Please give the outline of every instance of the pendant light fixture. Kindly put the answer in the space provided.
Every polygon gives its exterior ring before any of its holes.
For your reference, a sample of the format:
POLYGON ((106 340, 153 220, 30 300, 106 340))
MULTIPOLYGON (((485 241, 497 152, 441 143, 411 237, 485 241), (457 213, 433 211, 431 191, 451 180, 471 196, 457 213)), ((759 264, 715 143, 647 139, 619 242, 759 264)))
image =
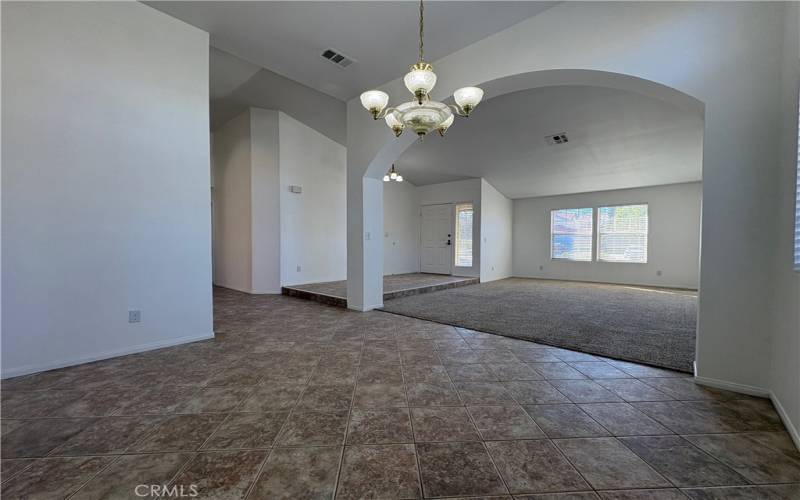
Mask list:
POLYGON ((443 136, 454 121, 454 116, 468 117, 482 99, 483 91, 476 87, 463 87, 454 92, 455 105, 448 105, 430 99, 429 95, 436 83, 437 77, 431 64, 424 61, 424 9, 423 0, 419 2, 419 61, 412 66, 404 78, 405 87, 415 96, 413 100, 394 107, 387 108, 389 97, 387 93, 377 90, 363 92, 360 97, 361 103, 372 115, 375 120, 382 118, 398 138, 408 126, 422 139, 429 132, 436 130, 443 136))
POLYGON ((395 165, 393 164, 388 172, 384 175, 383 180, 385 182, 395 181, 398 182, 403 182, 403 177, 397 173, 395 169, 395 165))

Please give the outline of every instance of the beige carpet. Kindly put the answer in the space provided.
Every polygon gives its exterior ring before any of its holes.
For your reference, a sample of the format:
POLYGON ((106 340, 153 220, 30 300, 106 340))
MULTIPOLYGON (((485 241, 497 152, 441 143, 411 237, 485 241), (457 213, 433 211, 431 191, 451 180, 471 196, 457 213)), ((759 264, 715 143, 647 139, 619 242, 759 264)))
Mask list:
POLYGON ((695 335, 697 311, 697 293, 635 286, 597 284, 573 282, 512 278, 503 280, 397 299, 385 303, 384 311, 485 332, 530 340, 620 359, 634 361, 691 372, 695 355, 695 335))

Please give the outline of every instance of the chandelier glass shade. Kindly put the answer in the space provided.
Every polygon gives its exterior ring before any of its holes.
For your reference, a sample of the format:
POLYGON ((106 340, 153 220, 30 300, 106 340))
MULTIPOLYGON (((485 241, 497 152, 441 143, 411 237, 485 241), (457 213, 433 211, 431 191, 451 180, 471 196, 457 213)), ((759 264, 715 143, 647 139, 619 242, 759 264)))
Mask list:
POLYGON ((388 127, 399 137, 407 127, 421 138, 435 129, 443 136, 454 121, 454 116, 468 117, 482 99, 483 91, 476 87, 466 87, 456 90, 454 94, 455 105, 448 105, 431 99, 429 95, 435 86, 437 78, 432 65, 423 60, 424 9, 423 0, 420 0, 419 35, 419 61, 411 66, 403 81, 409 92, 414 96, 413 100, 394 107, 388 107, 389 95, 379 90, 370 90, 361 94, 360 99, 363 107, 371 113, 374 119, 384 118, 388 127))

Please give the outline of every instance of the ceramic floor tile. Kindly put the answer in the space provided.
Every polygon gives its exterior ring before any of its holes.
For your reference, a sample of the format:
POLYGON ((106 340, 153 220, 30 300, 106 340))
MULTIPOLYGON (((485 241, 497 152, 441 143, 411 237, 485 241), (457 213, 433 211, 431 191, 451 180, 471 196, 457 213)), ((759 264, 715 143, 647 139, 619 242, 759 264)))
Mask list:
POLYGON ((514 400, 521 404, 546 404, 567 403, 571 402, 568 398, 547 381, 516 381, 504 382, 503 384, 509 392, 514 400))
POLYGON ((690 499, 695 500, 795 500, 800 498, 800 484, 786 484, 784 485, 748 486, 687 489, 682 490, 690 499))
POLYGON ((519 406, 471 406, 468 410, 479 432, 484 440, 536 439, 545 438, 545 434, 527 413, 519 406))
POLYGON ((93 423, 92 419, 46 419, 44 420, 26 420, 16 422, 11 430, 3 434, 0 449, 4 458, 42 457, 46 455, 54 449, 59 447, 93 423))
POLYGON ((672 434, 672 432, 645 414, 626 403, 594 403, 579 405, 581 409, 615 436, 649 435, 672 434))
POLYGON ((680 434, 693 434, 727 432, 732 432, 734 428, 729 420, 716 416, 711 412, 703 412, 680 401, 666 401, 662 402, 648 402, 630 403, 633 407, 649 416, 674 432, 680 434))
POLYGON ((483 444, 475 442, 468 443, 421 443, 416 446, 419 459, 420 472, 425 496, 470 496, 508 494, 508 492, 483 444))
POLYGON ((188 415, 179 415, 165 418, 161 423, 142 440, 129 449, 134 452, 159 452, 182 451, 193 451, 200 448, 222 422, 226 415, 216 414, 190 414, 188 415))
POLYGON ((29 466, 37 460, 29 457, 28 459, 3 459, 0 463, 0 482, 5 482, 29 466))
POLYGON ((558 405, 527 405, 523 407, 544 432, 551 438, 586 437, 600 437, 609 436, 610 433, 576 405, 572 404, 560 404, 558 405))
POLYGON ((611 365, 602 361, 574 361, 568 363, 574 368, 591 379, 621 379, 631 377, 626 373, 618 369, 611 365))
POLYGON ((211 387, 199 389, 196 393, 191 396, 187 401, 177 408, 177 412, 182 413, 192 413, 227 412, 231 411, 253 392, 253 387, 237 387, 211 387))
POLYGON ((258 478, 250 496, 254 499, 278 499, 293 500, 302 498, 325 499, 333 499, 342 451, 342 447, 315 447, 311 448, 282 448, 274 449, 270 454, 258 478))
POLYGON ((216 430, 203 446, 203 449, 258 449, 271 447, 288 416, 289 412, 273 412, 269 413, 232 413, 226 419, 216 430))
POLYGON ((473 441, 480 441, 481 437, 478 433, 465 407, 430 407, 428 408, 411 408, 411 414, 414 437, 416 442, 473 441))
POLYGON ((669 487, 670 483, 636 455, 614 438, 581 438, 556 440, 556 444, 587 481, 596 489, 611 489, 669 487))
POLYGON ((524 380, 543 380, 544 377, 540 374, 530 365, 525 363, 518 362, 516 363, 489 363, 485 365, 495 374, 497 380, 503 381, 524 380))
POLYGON ((590 489, 582 477, 549 440, 522 440, 518 441, 503 441, 487 442, 486 445, 506 484, 512 494, 550 492, 577 491, 590 489))
POLYGON ((80 489, 71 499, 78 500, 98 500, 135 498, 137 491, 141 493, 147 490, 148 485, 166 485, 192 457, 192 454, 169 453, 162 454, 122 455, 109 466, 80 489))
POLYGON ((481 364, 457 364, 453 365, 447 365, 446 370, 452 381, 485 381, 489 382, 499 380, 495 373, 485 366, 481 364))
POLYGON ((348 411, 338 412, 295 412, 290 415, 277 439, 276 446, 320 446, 339 445, 343 444, 348 417, 348 411))
POLYGON ((267 455, 267 451, 214 451, 199 453, 171 483, 170 486, 176 486, 186 492, 197 491, 197 498, 217 500, 243 499, 256 478, 259 469, 267 455))
POLYGON ((438 382, 434 383, 407 383, 407 392, 408 402, 410 406, 460 406, 462 403, 454 386, 449 382, 438 382))
POLYGON ((345 448, 339 483, 337 488, 336 499, 342 499, 391 498, 404 499, 421 498, 420 483, 414 446, 409 444, 397 444, 393 445, 371 445, 349 446, 345 448))
POLYGON ((301 411, 310 410, 346 410, 350 408, 353 397, 354 384, 338 384, 334 385, 308 385, 294 408, 301 411))
POLYGON ((620 441, 675 485, 680 487, 701 486, 737 485, 749 483, 745 478, 679 436, 658 436, 656 437, 634 437, 620 438, 620 441))
POLYGON ((74 436, 62 446, 55 450, 53 454, 63 456, 113 454, 122 453, 148 434, 160 422, 162 417, 148 416, 138 417, 108 417, 97 419, 80 433, 74 436))
POLYGON ((622 399, 595 382, 590 380, 552 380, 549 382, 574 403, 616 402, 621 402, 622 399))
POLYGON ((716 435, 702 435, 686 436, 686 439, 754 483, 777 483, 800 482, 800 459, 794 458, 774 449, 764 445, 747 435, 737 434, 718 434, 716 435))
POLYGON ((603 500, 686 500, 687 498, 680 490, 672 488, 673 489, 647 489, 629 490, 607 491, 603 491, 599 493, 603 500))
POLYGON ((265 412, 287 410, 293 407, 305 389, 305 385, 294 383, 296 384, 273 384, 263 385, 256 387, 253 393, 239 406, 238 410, 245 412, 265 412))
POLYGON ((587 377, 566 363, 556 360, 558 362, 533 362, 528 364, 532 367, 546 379, 548 380, 563 379, 586 379, 587 377))
POLYGON ((2 484, 2 498, 15 499, 36 500, 68 497, 93 476, 108 465, 114 459, 111 457, 69 457, 65 458, 52 458, 40 459, 12 478, 2 484))
POLYGON ((627 379, 602 379, 596 380, 597 383, 615 394, 624 400, 630 402, 653 401, 662 401, 675 399, 666 394, 638 380, 629 378, 627 379))
POLYGON ((357 384, 355 394, 354 406, 363 408, 372 407, 401 407, 408 406, 405 391, 403 384, 357 384))
POLYGON ((516 404, 516 402, 501 382, 456 382, 455 386, 462 401, 468 405, 497 405, 516 404))
POLYGON ((351 413, 346 442, 348 445, 367 444, 412 443, 413 437, 408 409, 404 408, 370 409, 364 409, 354 408, 351 413))

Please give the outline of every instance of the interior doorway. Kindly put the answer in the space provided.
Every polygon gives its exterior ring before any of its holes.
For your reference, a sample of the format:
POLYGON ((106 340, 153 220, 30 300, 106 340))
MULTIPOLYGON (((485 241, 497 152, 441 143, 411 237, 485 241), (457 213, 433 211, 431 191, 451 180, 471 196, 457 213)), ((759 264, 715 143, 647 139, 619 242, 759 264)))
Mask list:
POLYGON ((421 234, 420 247, 420 268, 423 273, 452 274, 453 258, 452 244, 453 240, 453 204, 446 204, 426 205, 421 207, 421 225, 420 230, 421 234))

